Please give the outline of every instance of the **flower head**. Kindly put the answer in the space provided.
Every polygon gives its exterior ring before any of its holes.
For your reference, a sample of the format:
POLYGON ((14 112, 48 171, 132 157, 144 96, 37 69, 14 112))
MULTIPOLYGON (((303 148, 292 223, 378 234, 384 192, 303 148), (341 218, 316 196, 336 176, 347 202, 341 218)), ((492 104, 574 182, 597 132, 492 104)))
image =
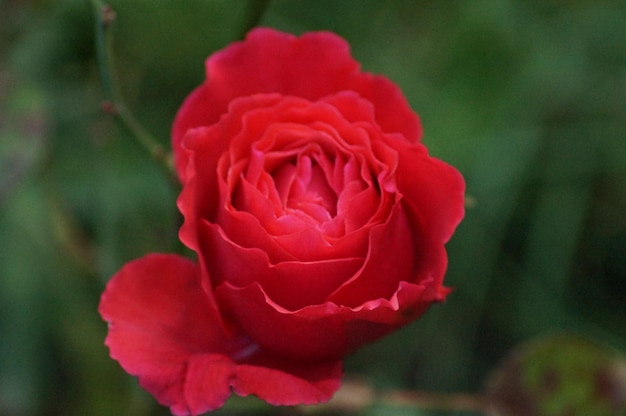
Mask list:
POLYGON ((175 119, 172 139, 177 171, 183 187, 177 203, 185 219, 179 238, 197 254, 197 263, 175 255, 153 254, 129 263, 112 278, 102 298, 99 311, 110 325, 107 343, 114 358, 175 415, 198 414, 222 406, 232 391, 240 395, 254 394, 274 405, 311 404, 328 400, 340 384, 342 358, 360 346, 397 329, 420 316, 434 302, 442 301, 449 290, 442 285, 447 262, 445 246, 463 215, 464 180, 455 169, 429 155, 421 139, 421 123, 397 87, 386 78, 362 72, 344 40, 329 32, 312 32, 299 37, 269 29, 254 29, 243 42, 236 42, 207 59, 207 79, 184 102, 175 119))

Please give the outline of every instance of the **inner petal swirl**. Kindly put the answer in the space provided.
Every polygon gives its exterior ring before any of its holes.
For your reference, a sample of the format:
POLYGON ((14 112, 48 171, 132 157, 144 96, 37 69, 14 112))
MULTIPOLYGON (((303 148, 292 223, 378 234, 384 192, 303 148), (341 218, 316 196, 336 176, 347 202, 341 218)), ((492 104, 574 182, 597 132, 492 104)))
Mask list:
POLYGON ((277 190, 286 214, 298 215, 305 214, 317 223, 325 223, 335 217, 337 212, 337 195, 328 182, 325 174, 317 159, 307 155, 299 155, 295 164, 292 162, 283 164, 273 175, 277 190))

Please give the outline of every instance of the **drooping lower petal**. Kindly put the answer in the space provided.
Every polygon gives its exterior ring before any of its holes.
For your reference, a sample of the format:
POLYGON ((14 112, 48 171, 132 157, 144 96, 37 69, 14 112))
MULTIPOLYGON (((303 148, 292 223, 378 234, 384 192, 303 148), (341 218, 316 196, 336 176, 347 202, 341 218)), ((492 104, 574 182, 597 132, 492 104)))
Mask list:
POLYGON ((264 350, 231 327, 227 328, 222 319, 202 288, 196 264, 180 256, 161 254, 152 254, 126 264, 110 281, 101 299, 99 312, 109 325, 109 332, 105 342, 111 354, 128 373, 138 377, 140 385, 177 416, 201 414, 221 407, 233 391, 240 395, 256 395, 270 403, 287 405, 319 403, 328 400, 339 387, 341 374, 341 361, 307 364, 293 361, 264 350))
POLYGON ((244 342, 228 336, 224 331, 221 319, 201 288, 195 263, 176 255, 152 254, 126 264, 109 282, 100 302, 99 312, 109 325, 109 332, 105 342, 110 349, 111 356, 130 374, 138 376, 140 384, 162 404, 170 407, 175 415, 198 414, 222 406, 229 394, 229 381, 235 364, 228 356, 245 346, 244 342), (197 376, 200 367, 204 373, 211 375, 213 388, 208 392, 198 386, 197 376), (202 399, 197 399, 193 393, 203 393, 202 399), (210 362, 220 362, 219 366, 213 366, 210 362))

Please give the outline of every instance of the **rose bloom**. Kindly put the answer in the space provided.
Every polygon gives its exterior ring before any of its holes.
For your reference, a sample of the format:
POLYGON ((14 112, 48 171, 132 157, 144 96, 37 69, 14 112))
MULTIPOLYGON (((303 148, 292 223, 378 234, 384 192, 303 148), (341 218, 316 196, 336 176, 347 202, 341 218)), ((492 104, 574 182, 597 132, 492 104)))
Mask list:
POLYGON ((177 203, 185 221, 179 233, 182 242, 197 253, 197 262, 172 254, 150 254, 127 264, 109 281, 98 310, 110 326, 106 342, 112 357, 162 404, 170 407, 173 415, 199 414, 222 406, 232 392, 242 396, 253 394, 273 405, 314 404, 328 400, 339 387, 344 355, 418 318, 432 303, 443 301, 449 290, 442 285, 448 258, 444 246, 463 216, 464 181, 456 169, 428 155, 426 147, 420 142, 422 126, 397 86, 384 77, 362 72, 343 39, 329 32, 307 33, 299 37, 265 28, 251 31, 246 38, 212 55, 206 62, 206 81, 187 97, 174 120, 172 140, 176 169, 183 187, 177 203))

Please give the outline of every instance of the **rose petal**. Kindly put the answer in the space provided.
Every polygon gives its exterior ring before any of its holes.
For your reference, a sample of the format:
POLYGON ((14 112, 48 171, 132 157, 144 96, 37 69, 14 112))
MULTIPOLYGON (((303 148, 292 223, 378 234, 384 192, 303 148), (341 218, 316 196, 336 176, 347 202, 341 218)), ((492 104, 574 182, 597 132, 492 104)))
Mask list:
POLYGON ((360 73, 352 78, 345 89, 356 91, 363 97, 372 102, 376 110, 376 117, 377 123, 385 133, 400 133, 409 143, 415 143, 421 140, 422 134, 422 128, 420 120, 416 114, 411 108, 400 88, 384 76, 376 75, 369 73, 360 73))
MULTIPOLYGON (((312 103, 298 98, 257 95, 232 102, 230 113, 212 128, 190 130, 185 138, 184 146, 191 158, 188 167, 188 179, 178 203, 185 220, 180 235, 183 242, 191 248, 197 250, 197 218, 203 218, 220 223, 227 237, 242 247, 255 247, 265 251, 273 263, 296 260, 309 261, 364 255, 367 241, 361 237, 367 233, 367 221, 374 223, 384 219, 388 212, 387 203, 380 203, 368 164, 373 164, 372 170, 379 168, 366 134, 350 132, 350 125, 335 108, 325 103, 312 103), (318 181, 325 182, 324 192, 329 193, 331 184, 342 192, 336 204, 340 214, 324 223, 311 225, 318 220, 303 211, 289 210, 280 199, 279 191, 266 189, 272 186, 271 179, 266 178, 270 170, 279 166, 280 158, 289 157, 295 152, 323 152, 323 148, 337 146, 356 155, 343 162, 340 154, 338 165, 341 169, 337 172, 324 155, 316 156, 324 175, 318 175, 318 181), (320 123, 321 118, 339 127, 342 133, 333 138, 310 127, 297 129, 283 122, 280 132, 301 138, 304 149, 293 148, 300 144, 267 133, 281 121, 296 120, 302 123, 320 123), (271 150, 264 154, 259 150, 250 149, 253 144, 257 146, 270 146, 271 150), (213 164, 219 155, 217 175, 213 164), (316 135, 315 142, 311 144, 310 137, 316 135), (342 142, 343 138, 350 138, 350 143, 342 142), (287 151, 279 146, 289 146, 291 150, 287 151), (230 146, 226 153, 227 143, 230 139, 230 146), (246 171, 246 178, 240 177, 246 171)), ((396 163, 394 158, 386 157, 385 163, 396 163)), ((276 186, 281 187, 279 170, 276 186)))
POLYGON ((426 147, 420 144, 413 145, 393 137, 387 137, 398 150, 399 159, 397 175, 398 188, 402 194, 412 220, 414 229, 419 229, 420 233, 437 242, 444 243, 448 241, 464 215, 464 197, 465 185, 462 175, 453 167, 435 158, 428 156, 426 147))
POLYGON ((451 291, 442 285, 447 265, 447 254, 444 245, 449 239, 464 215, 464 196, 465 184, 462 176, 455 168, 435 158, 429 156, 425 147, 421 144, 413 145, 392 136, 385 137, 397 148, 399 157, 397 177, 397 185, 403 196, 402 202, 408 217, 414 240, 415 276, 429 276, 437 282, 436 286, 442 299, 451 291))
POLYGON ((195 263, 176 255, 152 254, 126 264, 109 282, 99 305, 100 314, 109 324, 109 333, 105 341, 112 355, 128 373, 138 376, 140 385, 152 394, 161 404, 169 406, 174 415, 198 415, 222 406, 230 395, 232 389, 239 395, 255 394, 273 404, 310 404, 328 400, 339 386, 341 374, 341 362, 294 362, 261 349, 246 338, 233 336, 226 331, 219 315, 200 286, 195 263))
POLYGON ((373 227, 370 232, 369 239, 369 251, 362 268, 327 299, 339 305, 356 307, 372 299, 390 298, 397 289, 399 282, 404 281, 421 282, 413 278, 414 268, 414 248, 409 224, 401 204, 396 204, 392 210, 387 222, 373 227))
POLYGON ((267 253, 257 248, 247 248, 239 246, 226 237, 219 226, 204 221, 201 225, 202 241, 201 252, 208 258, 228 259, 227 261, 207 262, 207 269, 214 287, 226 281, 233 285, 241 287, 246 286, 254 282, 260 282, 282 307, 289 309, 298 309, 306 305, 322 302, 361 267, 364 258, 356 257, 349 257, 311 262, 303 262, 289 261, 271 265, 267 253))
POLYGON ((302 360, 289 360, 281 356, 260 353, 254 356, 248 364, 242 364, 237 367, 237 376, 232 385, 236 394, 243 396, 253 394, 273 405, 315 404, 327 401, 340 386, 342 373, 342 362, 338 360, 318 363, 312 363, 302 360))
POLYGON ((176 117, 172 131, 172 141, 177 171, 182 181, 186 180, 187 155, 180 151, 182 140, 188 129, 201 126, 209 126, 217 122, 231 101, 238 97, 262 93, 276 93, 301 97, 311 100, 316 100, 343 90, 353 90, 372 102, 376 108, 376 121, 386 133, 401 133, 410 142, 418 141, 421 136, 421 127, 418 117, 411 109, 399 88, 384 77, 360 72, 358 63, 350 56, 349 45, 341 38, 331 32, 313 32, 305 34, 300 38, 268 28, 258 28, 251 31, 243 42, 234 43, 211 56, 206 63, 207 80, 185 100, 176 117))
POLYGON ((340 307, 330 302, 306 307, 296 311, 290 311, 277 305, 256 282, 244 287, 236 287, 228 283, 221 284, 216 291, 216 297, 224 310, 230 311, 248 334, 267 349, 295 360, 330 360, 337 359, 366 343, 370 342, 410 322, 419 316, 434 302, 442 299, 432 281, 425 281, 418 285, 401 281, 397 290, 390 299, 378 299, 367 302, 355 308, 340 307))
POLYGON ((202 413, 221 406, 229 395, 229 381, 234 363, 227 356, 243 347, 241 341, 227 336, 215 307, 211 305, 200 285, 195 264, 179 256, 152 254, 128 263, 111 279, 101 299, 99 310, 101 315, 109 324, 109 332, 105 342, 110 349, 111 356, 130 374, 138 376, 140 384, 162 404, 171 407, 173 413, 177 415, 202 413), (203 395, 202 399, 195 398, 192 393, 199 392, 196 387, 199 369, 193 366, 199 364, 213 388, 208 392, 200 389, 203 395), (219 362, 219 367, 212 367, 211 362, 219 362), (196 358, 199 353, 205 358, 196 358))
MULTIPOLYGON (((348 234, 340 235, 325 233, 325 225, 332 226, 332 221, 326 224, 312 224, 312 219, 292 214, 286 214, 276 217, 268 201, 246 182, 242 182, 242 188, 250 198, 254 197, 253 205, 247 211, 227 210, 221 211, 217 221, 222 228, 224 238, 241 247, 260 249, 266 253, 271 264, 277 264, 286 261, 319 261, 351 257, 364 257, 367 252, 367 234, 370 226, 363 226, 361 211, 370 215, 376 206, 365 192, 360 193, 347 204, 341 204, 342 208, 346 205, 352 205, 354 217, 346 220, 350 225, 359 219, 361 227, 354 230, 350 229, 348 234), (358 202, 363 202, 360 206, 354 205, 358 202)), ((350 212, 341 215, 349 217, 350 212)))
POLYGON ((248 33, 245 41, 232 44, 227 48, 212 55, 207 61, 207 78, 214 88, 218 89, 217 96, 228 97, 229 101, 238 96, 260 93, 278 93, 315 100, 343 89, 346 79, 358 70, 359 64, 350 56, 349 47, 345 40, 330 32, 309 32, 300 37, 267 28, 257 28, 248 33))
MULTIPOLYGON (((200 354, 198 355, 192 355, 187 358, 187 369, 183 392, 185 403, 184 408, 181 404, 178 407, 189 410, 180 412, 183 414, 199 414, 207 411, 216 409, 224 405, 231 393, 231 386, 236 368, 235 362, 223 355, 213 354, 200 354)), ((174 413, 174 406, 172 410, 174 413)))
POLYGON ((183 243, 193 250, 197 250, 197 222, 198 218, 214 219, 216 211, 220 203, 219 188, 216 167, 219 159, 228 149, 233 137, 241 132, 244 121, 244 115, 252 112, 256 109, 271 106, 282 99, 278 95, 263 95, 237 100, 230 105, 230 117, 225 117, 221 122, 210 127, 187 130, 179 153, 185 153, 185 161, 189 160, 191 163, 185 162, 184 176, 185 182, 183 189, 177 201, 178 207, 186 220, 178 234, 183 243))
POLYGON ((266 28, 257 28, 248 34, 245 41, 232 44, 208 58, 206 64, 207 80, 188 97, 181 107, 175 120, 172 133, 173 146, 175 153, 177 170, 184 181, 184 167, 186 163, 186 155, 178 151, 182 137, 189 128, 213 125, 226 110, 229 103, 235 98, 261 93, 278 93, 316 99, 340 90, 347 77, 358 68, 358 63, 350 57, 348 45, 344 40, 329 32, 316 32, 307 34, 299 39, 292 35, 266 28))

